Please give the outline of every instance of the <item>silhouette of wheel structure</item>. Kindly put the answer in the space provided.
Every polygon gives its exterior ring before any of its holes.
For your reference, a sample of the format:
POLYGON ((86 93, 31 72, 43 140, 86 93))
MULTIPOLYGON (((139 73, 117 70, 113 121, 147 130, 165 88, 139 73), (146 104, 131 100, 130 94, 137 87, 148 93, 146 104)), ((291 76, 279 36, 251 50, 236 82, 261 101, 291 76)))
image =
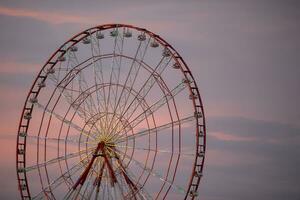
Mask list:
POLYGON ((88 29, 76 35, 63 44, 47 61, 35 79, 26 99, 19 125, 17 138, 16 161, 18 184, 22 199, 162 199, 194 199, 199 195, 197 191, 204 167, 206 129, 203 108, 198 88, 191 72, 182 58, 172 46, 159 36, 143 28, 120 24, 107 24, 88 29))

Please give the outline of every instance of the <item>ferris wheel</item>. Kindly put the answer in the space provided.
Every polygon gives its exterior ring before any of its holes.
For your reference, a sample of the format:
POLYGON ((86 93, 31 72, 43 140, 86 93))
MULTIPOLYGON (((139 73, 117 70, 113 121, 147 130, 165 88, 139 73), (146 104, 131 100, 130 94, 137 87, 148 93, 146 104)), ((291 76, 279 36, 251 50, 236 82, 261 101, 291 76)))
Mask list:
POLYGON ((26 99, 20 120, 17 137, 16 162, 18 185, 22 199, 100 199, 104 200, 123 199, 195 199, 198 195, 198 189, 204 165, 206 137, 204 112, 198 88, 191 72, 182 58, 172 46, 159 36, 143 28, 120 24, 107 24, 88 29, 74 36, 62 45, 48 60, 35 79, 26 99))

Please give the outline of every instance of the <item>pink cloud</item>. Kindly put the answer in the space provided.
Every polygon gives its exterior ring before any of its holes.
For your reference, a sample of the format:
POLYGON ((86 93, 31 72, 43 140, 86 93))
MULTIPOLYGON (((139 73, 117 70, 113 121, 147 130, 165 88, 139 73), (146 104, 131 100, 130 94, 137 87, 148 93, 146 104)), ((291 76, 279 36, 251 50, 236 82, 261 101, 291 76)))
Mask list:
POLYGON ((221 166, 226 167, 238 165, 250 165, 260 163, 267 159, 269 159, 259 155, 255 155, 249 152, 250 153, 245 153, 241 154, 238 152, 234 152, 223 150, 214 150, 208 149, 206 156, 206 164, 208 167, 211 166, 221 166))
POLYGON ((37 73, 40 69, 43 66, 36 65, 38 64, 28 63, 21 62, 9 61, 2 61, 0 64, 0 73, 10 74, 23 73, 37 73))
POLYGON ((220 132, 212 132, 208 134, 210 135, 209 136, 213 137, 219 140, 227 141, 240 142, 248 142, 257 140, 258 139, 254 137, 244 136, 239 136, 231 134, 220 132))
POLYGON ((176 29, 177 24, 176 22, 162 21, 155 21, 143 19, 140 19, 134 14, 135 8, 127 8, 127 10, 114 8, 114 10, 109 12, 101 11, 101 17, 98 13, 93 15, 89 14, 83 16, 77 13, 76 15, 63 13, 64 12, 52 12, 44 10, 42 11, 28 9, 18 8, 12 8, 0 6, 0 15, 10 16, 17 17, 28 18, 49 23, 54 25, 66 23, 72 23, 93 25, 98 24, 102 21, 109 22, 122 23, 131 24, 143 27, 145 24, 152 28, 150 30, 161 31, 168 31, 176 29))
POLYGON ((41 21, 44 21, 53 24, 72 23, 78 23, 89 24, 92 22, 90 18, 77 15, 71 15, 67 14, 59 13, 44 11, 38 11, 25 9, 13 8, 4 7, 0 7, 0 15, 12 16, 17 17, 25 17, 41 21))

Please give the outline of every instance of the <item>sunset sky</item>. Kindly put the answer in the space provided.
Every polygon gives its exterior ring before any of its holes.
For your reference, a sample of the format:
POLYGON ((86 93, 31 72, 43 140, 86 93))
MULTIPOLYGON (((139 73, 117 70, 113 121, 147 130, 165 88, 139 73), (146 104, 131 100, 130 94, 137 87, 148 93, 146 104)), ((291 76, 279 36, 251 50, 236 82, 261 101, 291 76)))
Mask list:
POLYGON ((171 0, 99 1, 59 0, 45 1, 34 1, 0 0, 0 7, 0 113, 1 124, 0 131, 0 199, 19 199, 15 167, 15 147, 18 124, 25 98, 36 75, 51 54, 64 42, 76 33, 93 26, 110 23, 123 23, 143 27, 159 35, 171 44, 182 56, 193 73, 201 93, 207 118, 207 153, 203 179, 200 185, 200 199, 208 200, 299 199, 300 195, 300 91, 300 0, 191 0, 181 1, 171 0))

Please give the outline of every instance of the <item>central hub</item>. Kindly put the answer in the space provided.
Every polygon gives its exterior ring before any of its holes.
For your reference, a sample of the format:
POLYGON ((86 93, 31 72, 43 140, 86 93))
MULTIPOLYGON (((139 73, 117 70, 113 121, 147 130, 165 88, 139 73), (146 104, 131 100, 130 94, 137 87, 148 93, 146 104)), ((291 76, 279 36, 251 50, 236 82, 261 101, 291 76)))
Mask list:
POLYGON ((115 145, 116 139, 113 135, 105 134, 100 134, 97 138, 97 142, 99 143, 103 143, 104 146, 109 147, 114 147, 115 145))
POLYGON ((97 139, 99 149, 99 153, 104 154, 104 153, 109 157, 114 157, 115 155, 115 149, 114 151, 115 145, 115 140, 113 136, 104 134, 101 134, 97 139))

